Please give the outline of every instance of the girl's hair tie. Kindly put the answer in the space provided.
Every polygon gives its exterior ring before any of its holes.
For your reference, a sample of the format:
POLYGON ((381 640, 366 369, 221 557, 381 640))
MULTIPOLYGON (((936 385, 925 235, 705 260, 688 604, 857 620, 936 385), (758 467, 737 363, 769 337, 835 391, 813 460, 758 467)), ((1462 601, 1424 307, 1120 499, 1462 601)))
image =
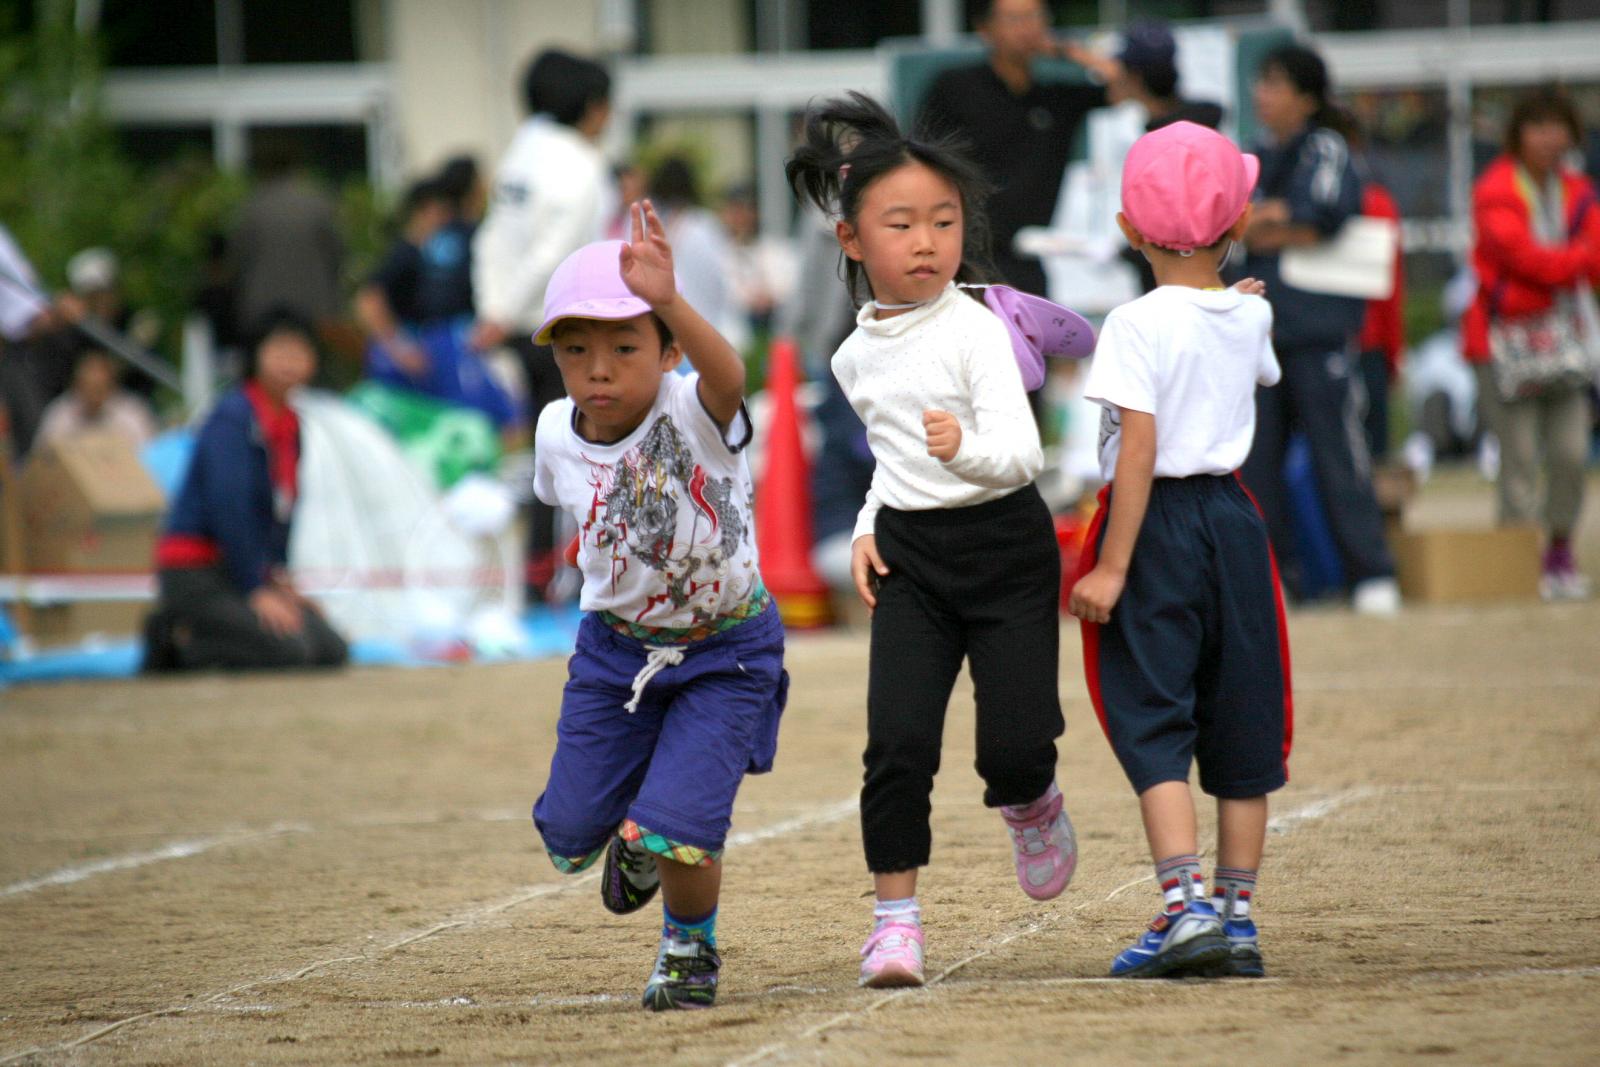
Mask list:
POLYGON ((840 165, 838 173, 840 184, 844 184, 848 177, 851 167, 851 163, 845 162, 840 165))

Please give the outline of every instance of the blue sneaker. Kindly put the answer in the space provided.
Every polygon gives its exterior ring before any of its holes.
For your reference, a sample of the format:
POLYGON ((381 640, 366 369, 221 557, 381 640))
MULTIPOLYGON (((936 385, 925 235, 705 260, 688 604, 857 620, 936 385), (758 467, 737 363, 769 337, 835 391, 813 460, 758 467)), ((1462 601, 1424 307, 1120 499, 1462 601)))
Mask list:
POLYGON ((1136 978, 1181 977, 1206 974, 1211 966, 1229 957, 1230 949, 1220 917, 1208 902, 1195 901, 1188 904, 1183 912, 1159 914, 1138 941, 1120 953, 1113 961, 1110 973, 1112 977, 1136 978))
POLYGON ((714 947, 701 940, 679 941, 663 937, 655 968, 644 991, 642 1002, 644 1007, 653 1011, 710 1008, 715 1002, 721 960, 714 947))
POLYGON ((1264 965, 1259 948, 1257 931, 1252 919, 1229 919, 1223 923, 1223 932, 1229 946, 1229 954, 1211 966, 1207 973, 1208 977, 1231 977, 1260 978, 1265 977, 1264 965))

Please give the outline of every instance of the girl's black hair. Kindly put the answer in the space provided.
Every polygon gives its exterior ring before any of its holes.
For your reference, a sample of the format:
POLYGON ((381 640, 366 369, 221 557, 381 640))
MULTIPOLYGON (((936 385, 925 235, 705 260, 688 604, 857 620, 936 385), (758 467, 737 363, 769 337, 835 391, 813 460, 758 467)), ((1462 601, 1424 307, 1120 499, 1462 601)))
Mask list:
POLYGON ((1301 44, 1285 44, 1274 49, 1264 56, 1258 68, 1258 77, 1272 71, 1279 73, 1300 93, 1313 99, 1318 107, 1311 117, 1312 124, 1332 128, 1336 125, 1330 95, 1330 80, 1326 64, 1317 52, 1301 44))
MULTIPOLYGON (((798 199, 809 200, 826 213, 855 225, 863 194, 878 178, 908 163, 921 163, 950 182, 960 195, 963 221, 962 260, 954 280, 977 285, 991 280, 994 272, 989 260, 989 233, 984 203, 993 187, 954 139, 916 131, 908 138, 883 106, 861 93, 851 92, 847 97, 829 99, 807 110, 802 141, 786 164, 786 176, 798 199)), ((842 255, 846 283, 853 300, 860 304, 873 297, 860 263, 842 255)))
POLYGON ((317 332, 311 321, 287 305, 279 304, 273 306, 259 316, 251 326, 243 351, 243 375, 245 379, 255 378, 258 369, 260 348, 273 336, 282 333, 299 334, 318 357, 319 367, 321 362, 317 332))

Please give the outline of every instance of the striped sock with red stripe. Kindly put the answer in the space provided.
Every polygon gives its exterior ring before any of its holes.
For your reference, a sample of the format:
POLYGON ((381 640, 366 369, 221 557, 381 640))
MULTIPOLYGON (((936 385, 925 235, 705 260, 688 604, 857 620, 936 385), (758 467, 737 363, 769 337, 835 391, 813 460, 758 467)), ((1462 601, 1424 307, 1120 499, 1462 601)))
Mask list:
POLYGON ((1156 878, 1165 899, 1166 910, 1169 914, 1183 911, 1190 902, 1206 899, 1204 882, 1199 857, 1190 853, 1167 858, 1155 863, 1156 878))
POLYGON ((1214 873, 1213 903, 1224 920, 1249 918, 1257 874, 1256 870, 1218 866, 1214 873))

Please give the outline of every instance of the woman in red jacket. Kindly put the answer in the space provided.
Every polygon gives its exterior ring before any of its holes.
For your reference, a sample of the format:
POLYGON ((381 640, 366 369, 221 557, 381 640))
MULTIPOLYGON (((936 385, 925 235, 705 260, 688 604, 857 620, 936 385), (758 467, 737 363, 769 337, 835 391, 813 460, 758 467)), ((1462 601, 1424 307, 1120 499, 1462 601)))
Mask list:
POLYGON ((1542 519, 1549 538, 1544 558, 1541 591, 1547 599, 1583 598, 1589 594, 1589 581, 1577 568, 1570 541, 1581 509, 1590 417, 1587 383, 1555 383, 1529 395, 1507 400, 1498 389, 1491 365, 1491 327, 1546 316, 1555 307, 1579 321, 1579 301, 1592 300, 1592 287, 1600 275, 1600 203, 1589 180, 1563 163, 1582 136, 1577 112, 1566 98, 1546 89, 1525 96, 1514 108, 1508 128, 1506 152, 1487 167, 1473 189, 1473 215, 1476 234, 1472 257, 1480 288, 1463 321, 1464 353, 1478 375, 1480 404, 1486 420, 1500 441, 1499 510, 1501 523, 1534 521, 1538 507, 1538 460, 1542 453, 1547 481, 1542 519))

